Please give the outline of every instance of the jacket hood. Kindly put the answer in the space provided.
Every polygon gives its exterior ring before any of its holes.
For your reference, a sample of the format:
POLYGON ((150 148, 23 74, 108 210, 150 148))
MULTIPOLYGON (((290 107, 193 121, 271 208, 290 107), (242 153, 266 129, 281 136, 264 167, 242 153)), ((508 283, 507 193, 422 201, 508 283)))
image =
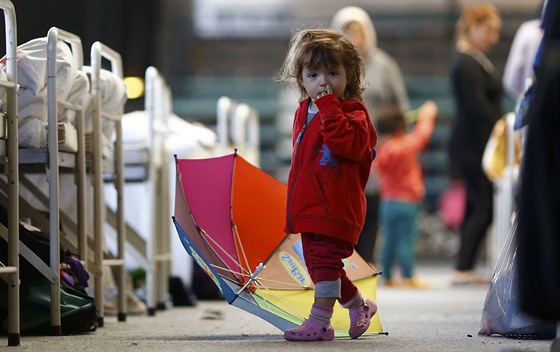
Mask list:
POLYGON ((351 22, 357 22, 362 25, 363 28, 368 52, 376 49, 377 45, 377 38, 375 28, 371 19, 368 13, 360 7, 353 6, 349 6, 341 9, 334 15, 331 24, 331 29, 341 31, 351 22))

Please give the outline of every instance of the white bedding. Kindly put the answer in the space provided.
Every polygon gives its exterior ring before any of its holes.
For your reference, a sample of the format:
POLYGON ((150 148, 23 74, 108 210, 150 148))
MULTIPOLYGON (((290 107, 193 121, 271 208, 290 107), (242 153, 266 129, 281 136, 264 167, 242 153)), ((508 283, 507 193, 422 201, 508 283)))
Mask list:
MULTIPOLYGON (((19 130, 18 137, 20 146, 30 148, 46 147, 47 141, 47 37, 34 39, 18 46, 16 56, 16 63, 18 74, 18 108, 19 130)), ((77 151, 77 140, 76 131, 73 125, 75 121, 76 111, 68 106, 75 105, 82 105, 87 102, 89 89, 89 81, 85 73, 77 69, 71 50, 67 45, 58 45, 56 56, 56 67, 57 71, 56 82, 57 101, 66 103, 58 104, 59 136, 59 144, 62 150, 71 151, 77 151)), ((6 88, 0 88, 0 99, 5 102, 6 88)), ((5 76, 5 66, 1 65, 1 74, 5 76)), ((0 63, 5 63, 5 57, 0 59, 0 63)))
MULTIPOLYGON (((48 122, 35 118, 27 118, 19 122, 19 140, 18 140, 20 147, 27 148, 47 147, 48 122)), ((58 125, 58 139, 59 151, 75 152, 78 150, 77 131, 75 127, 68 122, 60 122, 58 125)))
MULTIPOLYGON (((18 74, 18 115, 20 132, 19 134, 20 146, 36 148, 46 146, 47 102, 47 37, 34 39, 17 47, 16 59, 18 74), (41 134, 34 137, 34 133, 41 134)), ((63 150, 76 151, 77 147, 75 129, 71 126, 75 124, 76 111, 68 106, 83 106, 85 115, 85 133, 91 133, 92 129, 91 116, 93 111, 91 102, 90 87, 90 80, 87 73, 92 69, 84 66, 82 71, 76 66, 71 49, 68 45, 58 45, 56 59, 56 85, 59 128, 62 132, 59 136, 59 144, 63 150)), ((109 71, 102 69, 100 73, 100 85, 102 117, 122 114, 126 100, 126 86, 121 78, 109 71)), ((114 122, 102 118, 102 129, 105 154, 111 153, 110 141, 115 131, 114 122)), ((6 58, 0 59, 0 79, 5 78, 6 74, 4 65, 6 58)), ((0 104, 5 103, 6 88, 0 86, 0 104)))
MULTIPOLYGON (((112 72, 105 69, 100 69, 100 85, 101 105, 102 127, 102 134, 110 140, 114 133, 114 123, 108 120, 108 117, 113 116, 121 116, 124 112, 124 106, 127 100, 127 88, 124 82, 119 76, 112 72)), ((92 130, 92 118, 93 108, 90 100, 86 107, 86 133, 90 133, 92 130)), ((84 71, 91 75, 92 67, 85 66, 84 71)))
MULTIPOLYGON (((24 119, 31 116, 47 121, 47 38, 37 38, 18 46, 16 57, 18 76, 18 97, 19 119, 24 119)), ((88 99, 89 81, 85 73, 77 68, 70 48, 66 45, 57 45, 56 66, 57 71, 56 82, 57 100, 82 105, 82 99, 88 99)), ((59 104, 58 111, 59 121, 74 123, 75 112, 59 104)))
MULTIPOLYGON (((168 118, 167 124, 168 134, 165 138, 169 141, 172 138, 174 144, 176 139, 181 140, 180 145, 191 153, 197 154, 197 150, 209 149, 213 151, 217 142, 217 138, 216 133, 205 126, 197 122, 190 122, 172 113, 168 118)), ((149 148, 151 132, 149 124, 148 115, 147 111, 135 111, 123 115, 122 125, 123 129, 123 148, 128 148, 125 146, 133 146, 144 145, 149 148)))

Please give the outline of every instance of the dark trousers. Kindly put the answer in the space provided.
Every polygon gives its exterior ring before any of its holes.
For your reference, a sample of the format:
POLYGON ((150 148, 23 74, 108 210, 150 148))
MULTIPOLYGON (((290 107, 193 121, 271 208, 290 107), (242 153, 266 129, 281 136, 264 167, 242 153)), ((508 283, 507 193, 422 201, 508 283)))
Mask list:
POLYGON ((460 246, 457 259, 456 268, 459 272, 473 269, 475 264, 480 246, 492 221, 493 213, 493 185, 484 173, 479 162, 477 167, 469 167, 465 165, 461 170, 466 191, 466 203, 465 216, 463 222, 460 227, 460 246))
POLYGON ((359 255, 368 263, 374 263, 375 247, 378 230, 378 211, 380 199, 378 192, 374 194, 366 194, 367 209, 365 221, 364 225, 357 244, 356 244, 355 248, 359 255))

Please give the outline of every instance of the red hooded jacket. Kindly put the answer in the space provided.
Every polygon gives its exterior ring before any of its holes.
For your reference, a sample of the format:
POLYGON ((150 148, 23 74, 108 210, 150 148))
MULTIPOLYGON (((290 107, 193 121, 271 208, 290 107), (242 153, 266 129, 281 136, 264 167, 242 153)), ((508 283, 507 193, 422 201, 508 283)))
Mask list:
POLYGON ((307 126, 306 121, 309 100, 302 101, 296 111, 293 127, 293 151, 288 181, 287 220, 284 230, 288 233, 312 232, 335 237, 356 244, 365 219, 366 205, 364 189, 368 179, 373 158, 373 150, 377 141, 377 135, 366 107, 362 102, 355 100, 338 100, 332 93, 315 101, 319 111, 307 126))

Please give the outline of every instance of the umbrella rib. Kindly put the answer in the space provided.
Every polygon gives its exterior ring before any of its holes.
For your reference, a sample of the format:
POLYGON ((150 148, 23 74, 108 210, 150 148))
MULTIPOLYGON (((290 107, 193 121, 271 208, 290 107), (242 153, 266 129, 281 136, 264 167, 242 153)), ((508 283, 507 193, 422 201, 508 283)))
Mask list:
MULTIPOLYGON (((245 285, 244 285, 240 291, 244 289, 248 286, 249 282, 254 281, 262 282, 260 278, 253 278, 255 272, 260 272, 259 267, 266 264, 269 260, 271 258, 272 254, 265 260, 265 262, 256 267, 254 272, 249 271, 245 270, 249 273, 247 274, 242 274, 242 276, 249 279, 245 285)), ((232 226, 234 230, 235 236, 239 244, 239 246, 242 252, 241 254, 245 261, 247 268, 251 269, 248 262, 246 252, 245 254, 243 243, 239 235, 235 222, 232 221, 232 226)), ((296 284, 292 284, 282 281, 267 280, 268 282, 273 283, 279 283, 284 284, 288 286, 292 286, 298 288, 302 286, 296 284)))
MULTIPOLYGON (((262 285, 263 287, 267 287, 261 283, 263 282, 263 281, 268 283, 277 284, 281 284, 286 286, 290 286, 296 289, 303 287, 299 284, 283 281, 259 278, 258 277, 256 281, 262 285)), ((249 274, 242 273, 240 272, 236 272, 228 268, 227 268, 213 264, 211 264, 212 267, 223 271, 241 275, 242 276, 246 278, 250 278, 252 276, 249 274)))
MULTIPOLYGON (((248 269, 251 269, 248 262, 246 252, 245 254, 243 243, 240 237, 238 232, 237 227, 234 221, 232 221, 232 227, 234 231, 235 237, 239 244, 239 248, 242 250, 241 256, 244 260, 248 269)), ((275 280, 265 279, 268 283, 278 283, 297 288, 301 287, 300 285, 296 284, 289 283, 284 281, 279 281, 275 280)), ((244 273, 238 273, 244 277, 249 279, 249 281, 255 281, 255 279, 251 280, 253 274, 254 273, 248 270, 244 270, 244 273)), ((272 252, 267 259, 261 264, 265 265, 270 259, 273 254, 272 252)), ((262 278, 258 278, 258 282, 262 282, 262 278)), ((286 239, 286 238, 281 241, 282 244, 286 239)), ((240 263, 237 264, 241 266, 240 263)), ((257 268, 254 270, 257 270, 258 266, 257 268)))
MULTIPOLYGON (((239 235, 235 222, 232 219, 232 227, 234 235, 236 240, 239 244, 239 247, 241 251, 241 256, 245 262, 246 267, 250 270, 251 269, 244 249, 243 243, 239 235)), ((254 274, 252 272, 248 271, 250 275, 254 274)), ((240 266, 242 265, 239 262, 240 266)))
POLYGON ((221 271, 230 273, 237 274, 244 277, 249 277, 249 275, 241 272, 232 270, 229 268, 221 266, 214 264, 210 264, 213 268, 218 269, 221 271))
MULTIPOLYGON (((218 248, 219 248, 223 255, 228 257, 231 261, 238 265, 241 270, 238 272, 231 270, 232 269, 227 270, 224 268, 221 269, 228 271, 232 273, 239 274, 245 276, 251 274, 246 274, 244 269, 239 261, 237 260, 230 254, 215 240, 209 235, 201 228, 197 225, 198 228, 200 232, 207 241, 208 242, 213 244, 218 248)), ((216 254, 218 254, 217 251, 216 254)))
MULTIPOLYGON (((220 266, 213 264, 211 266, 222 271, 228 272, 239 275, 245 278, 250 278, 253 273, 243 268, 239 261, 235 260, 230 254, 226 252, 224 248, 221 246, 210 236, 201 228, 197 226, 199 230, 203 235, 203 237, 207 239, 207 241, 215 244, 225 255, 239 266, 243 270, 235 271, 230 268, 220 266)), ((273 283, 278 283, 282 284, 296 288, 300 288, 300 285, 290 283, 283 281, 265 279, 266 282, 273 283)), ((244 251, 243 253, 243 257, 246 258, 244 251)), ((257 280, 262 283, 262 279, 257 280)), ((237 230, 235 232, 237 235, 237 230)), ((247 267, 249 266, 247 262, 247 267)))

